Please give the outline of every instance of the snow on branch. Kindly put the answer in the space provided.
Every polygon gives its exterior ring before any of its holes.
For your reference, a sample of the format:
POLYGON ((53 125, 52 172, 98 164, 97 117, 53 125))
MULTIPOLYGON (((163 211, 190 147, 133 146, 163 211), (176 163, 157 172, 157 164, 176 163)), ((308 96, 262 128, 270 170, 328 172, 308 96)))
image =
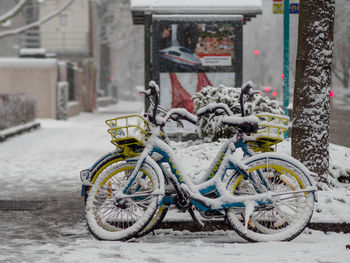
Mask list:
POLYGON ((50 20, 61 13, 65 10, 72 4, 76 1, 74 0, 70 0, 65 4, 63 5, 57 10, 37 21, 19 28, 11 30, 8 30, 0 33, 0 39, 4 37, 9 36, 16 35, 25 31, 41 25, 50 20))
POLYGON ((6 13, 0 16, 0 23, 2 23, 18 14, 29 1, 32 1, 30 0, 21 0, 18 4, 6 13))

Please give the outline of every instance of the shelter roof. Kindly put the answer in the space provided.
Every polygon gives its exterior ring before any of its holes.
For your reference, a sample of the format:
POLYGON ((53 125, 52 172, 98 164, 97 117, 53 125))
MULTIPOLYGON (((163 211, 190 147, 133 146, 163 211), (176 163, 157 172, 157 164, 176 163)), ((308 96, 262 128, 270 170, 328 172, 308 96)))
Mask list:
POLYGON ((152 14, 214 14, 221 15, 219 14, 232 15, 243 15, 245 21, 249 21, 253 17, 262 13, 262 4, 261 0, 131 0, 131 10, 134 24, 145 24, 145 16, 152 14))

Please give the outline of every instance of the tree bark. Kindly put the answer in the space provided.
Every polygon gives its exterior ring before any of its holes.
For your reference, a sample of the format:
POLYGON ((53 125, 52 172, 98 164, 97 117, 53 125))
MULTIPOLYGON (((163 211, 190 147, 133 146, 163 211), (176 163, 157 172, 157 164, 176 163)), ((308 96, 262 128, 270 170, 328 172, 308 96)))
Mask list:
POLYGON ((292 147, 292 155, 303 163, 307 168, 321 176, 327 176, 329 164, 329 133, 330 99, 329 94, 330 88, 332 59, 333 55, 334 31, 335 0, 302 0, 300 3, 298 33, 298 40, 295 84, 293 108, 292 147))

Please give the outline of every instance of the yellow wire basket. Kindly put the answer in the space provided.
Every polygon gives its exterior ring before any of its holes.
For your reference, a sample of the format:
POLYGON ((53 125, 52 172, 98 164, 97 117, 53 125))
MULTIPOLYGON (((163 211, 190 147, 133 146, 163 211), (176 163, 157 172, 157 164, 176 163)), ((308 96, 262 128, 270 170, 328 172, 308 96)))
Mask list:
POLYGON ((130 115, 106 120, 106 124, 110 127, 108 131, 112 138, 111 143, 121 150, 125 156, 130 157, 139 155, 142 151, 145 143, 150 135, 147 131, 148 129, 148 124, 146 119, 139 115, 130 115))
POLYGON ((269 113, 263 113, 259 113, 254 116, 259 117, 259 128, 258 132, 249 136, 248 140, 249 140, 248 144, 250 148, 256 152, 260 151, 265 152, 276 151, 277 147, 274 147, 280 142, 284 140, 284 134, 288 129, 289 116, 280 115, 269 113))

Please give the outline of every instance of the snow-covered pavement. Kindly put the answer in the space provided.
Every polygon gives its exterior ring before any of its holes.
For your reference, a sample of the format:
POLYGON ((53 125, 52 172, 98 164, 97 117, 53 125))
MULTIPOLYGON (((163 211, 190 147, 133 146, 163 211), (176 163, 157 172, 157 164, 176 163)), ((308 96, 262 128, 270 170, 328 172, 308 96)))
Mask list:
POLYGON ((345 249, 350 239, 350 234, 323 233, 318 231, 306 230, 302 235, 292 242, 282 243, 273 242, 267 243, 244 243, 230 231, 203 232, 191 233, 184 231, 180 232, 164 230, 158 230, 155 236, 150 235, 133 242, 115 242, 97 241, 89 236, 83 223, 78 223, 70 227, 62 228, 56 237, 44 241, 34 240, 28 237, 18 240, 10 240, 1 246, 1 253, 6 253, 0 257, 0 262, 95 262, 116 262, 120 263, 165 262, 169 263, 188 262, 194 263, 199 262, 239 262, 243 263, 260 262, 284 262, 288 263, 305 262, 312 263, 329 262, 348 263, 350 250, 345 249))
MULTIPOLYGON (((110 144, 104 121, 116 116, 110 112, 119 108, 109 107, 94 113, 83 113, 66 121, 42 120, 40 129, 8 139, 0 144, 0 163, 1 185, 0 200, 24 200, 45 201, 45 206, 42 210, 32 211, 10 211, 0 210, 0 262, 158 262, 247 262, 348 262, 350 257, 350 249, 346 250, 346 245, 350 244, 350 234, 334 233, 326 233, 308 229, 296 239, 287 243, 264 243, 252 244, 244 242, 231 231, 223 231, 190 233, 186 231, 157 230, 156 233, 131 242, 103 242, 95 240, 88 232, 84 220, 83 202, 80 196, 80 186, 79 171, 90 166, 97 158, 105 153, 113 150, 114 145, 110 144)), ((348 187, 343 187, 339 190, 320 194, 320 203, 314 217, 315 222, 350 222, 350 193, 348 187)), ((191 156, 184 165, 193 165, 193 170, 207 166, 216 145, 202 145, 192 147, 191 156), (193 158, 199 159, 194 163, 193 158)), ((350 149, 332 145, 333 162, 343 167, 350 166, 350 149)), ((176 144, 179 154, 184 155, 184 143, 176 144)), ((125 105, 138 111, 140 107, 129 104, 125 105)), ((282 150, 288 152, 288 146, 282 146, 282 150)))

